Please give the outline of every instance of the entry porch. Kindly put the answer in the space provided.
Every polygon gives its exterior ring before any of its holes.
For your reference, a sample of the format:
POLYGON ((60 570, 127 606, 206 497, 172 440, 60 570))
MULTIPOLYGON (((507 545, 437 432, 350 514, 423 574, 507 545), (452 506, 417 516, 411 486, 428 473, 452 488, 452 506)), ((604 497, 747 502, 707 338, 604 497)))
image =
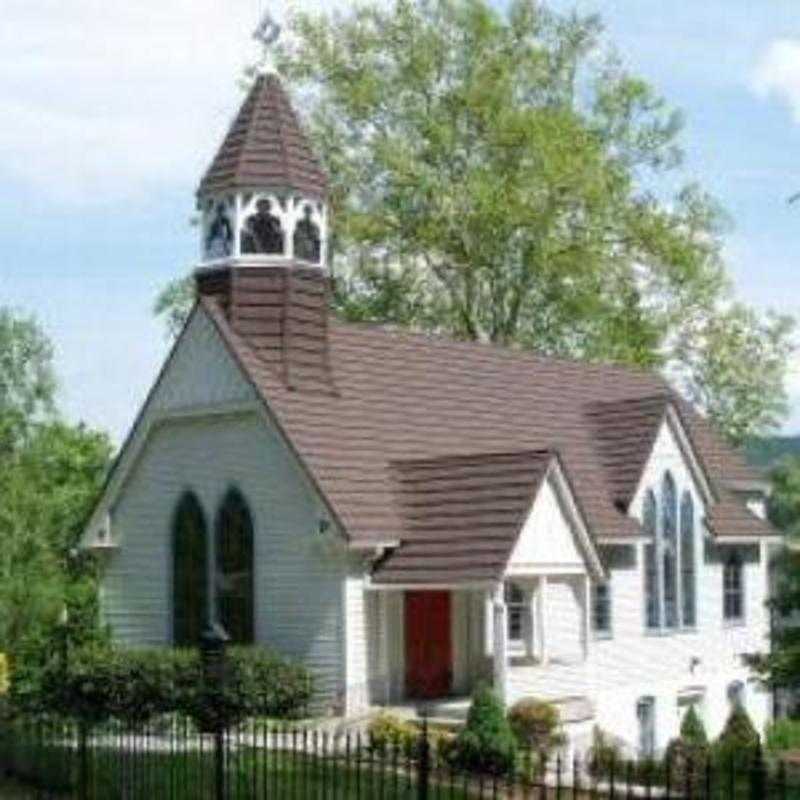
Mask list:
POLYGON ((390 589, 373 587, 365 593, 365 614, 367 631, 368 675, 365 702, 369 707, 387 707, 425 712, 430 717, 440 716, 437 710, 446 709, 448 717, 465 716, 466 704, 457 701, 468 698, 479 683, 488 682, 508 706, 526 695, 558 701, 584 695, 586 689, 585 666, 589 651, 591 583, 585 572, 514 575, 492 586, 390 589))

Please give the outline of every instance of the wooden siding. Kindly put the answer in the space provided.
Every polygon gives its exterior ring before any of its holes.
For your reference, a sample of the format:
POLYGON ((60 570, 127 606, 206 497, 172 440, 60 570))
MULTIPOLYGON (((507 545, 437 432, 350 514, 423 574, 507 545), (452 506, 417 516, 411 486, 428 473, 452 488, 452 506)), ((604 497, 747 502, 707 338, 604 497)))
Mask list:
POLYGON ((297 462, 264 414, 258 410, 191 416, 200 409, 223 409, 254 397, 252 391, 204 315, 199 312, 186 333, 144 415, 140 429, 148 434, 112 512, 112 529, 119 548, 111 557, 103 582, 103 613, 118 641, 131 645, 161 645, 171 642, 170 574, 170 525, 176 502, 187 488, 196 492, 211 527, 224 494, 235 485, 246 497, 255 520, 255 641, 304 662, 317 674, 320 702, 327 707, 341 702, 344 682, 344 630, 342 586, 347 565, 331 554, 339 534, 331 530, 321 537, 318 520, 326 514, 297 462))

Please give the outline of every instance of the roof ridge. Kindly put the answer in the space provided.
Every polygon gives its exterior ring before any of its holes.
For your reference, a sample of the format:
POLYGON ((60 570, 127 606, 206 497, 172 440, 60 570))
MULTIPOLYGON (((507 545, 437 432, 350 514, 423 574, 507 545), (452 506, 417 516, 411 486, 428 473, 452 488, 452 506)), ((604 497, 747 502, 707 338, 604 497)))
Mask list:
POLYGON ((468 349, 482 349, 488 352, 498 353, 535 359, 554 364, 563 364, 577 367, 622 372, 628 375, 654 379, 664 385, 664 394, 673 391, 665 377, 657 371, 643 367, 609 362, 583 360, 579 357, 559 356, 546 353, 539 350, 477 340, 462 340, 447 334, 417 330, 384 323, 366 321, 362 322, 343 321, 334 317, 331 326, 332 330, 339 329, 351 332, 358 332, 369 329, 376 329, 389 336, 401 339, 421 339, 433 344, 451 345, 468 349))

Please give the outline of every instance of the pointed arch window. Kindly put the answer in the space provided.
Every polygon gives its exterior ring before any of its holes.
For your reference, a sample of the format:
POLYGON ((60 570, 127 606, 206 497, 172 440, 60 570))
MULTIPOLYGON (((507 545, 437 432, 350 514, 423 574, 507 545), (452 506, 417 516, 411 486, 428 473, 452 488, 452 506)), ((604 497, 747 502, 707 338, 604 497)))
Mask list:
POLYGON ((310 205, 305 205, 303 218, 299 220, 296 226, 293 240, 294 256, 298 259, 316 264, 321 261, 321 239, 320 230, 312 218, 312 210, 310 205))
POLYGON ((646 616, 646 624, 648 628, 655 629, 660 627, 660 598, 657 561, 657 502, 653 490, 648 490, 644 498, 643 515, 643 526, 644 532, 648 539, 644 549, 644 568, 646 616))
POLYGON ((272 204, 270 200, 262 199, 256 203, 256 213, 247 218, 242 231, 241 248, 243 254, 283 255, 285 250, 285 238, 280 218, 272 212, 272 204))
POLYGON ((208 538, 205 517, 197 497, 188 491, 179 501, 173 518, 172 539, 172 638, 175 645, 184 647, 197 645, 208 622, 208 538))
POLYGON ((675 483, 671 474, 668 472, 664 475, 662 491, 662 532, 661 539, 663 579, 664 623, 666 628, 676 628, 678 621, 678 550, 677 527, 677 495, 675 483))
POLYGON ((696 618, 695 527, 694 501, 690 492, 685 490, 681 503, 680 524, 680 545, 682 597, 682 622, 685 627, 694 627, 696 623, 696 618))
POLYGON ((216 559, 217 563, 216 586, 217 617, 234 644, 248 644, 254 641, 254 608, 253 525, 249 508, 244 498, 238 490, 233 489, 228 492, 218 513, 216 523, 216 559))

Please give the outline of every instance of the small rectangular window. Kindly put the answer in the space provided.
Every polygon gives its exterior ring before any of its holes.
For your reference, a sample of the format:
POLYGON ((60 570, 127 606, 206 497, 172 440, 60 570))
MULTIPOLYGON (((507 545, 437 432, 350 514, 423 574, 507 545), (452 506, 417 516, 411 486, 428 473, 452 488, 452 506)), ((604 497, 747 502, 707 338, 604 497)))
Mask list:
POLYGON ((525 600, 525 594, 517 584, 513 583, 506 583, 505 588, 505 600, 507 609, 508 631, 508 638, 509 642, 514 643, 522 642, 525 637, 525 631, 528 611, 525 600))
POLYGON ((738 553, 734 553, 726 562, 723 571, 723 611, 725 621, 735 622, 744 620, 744 576, 742 560, 738 553))
POLYGON ((593 586, 593 599, 592 610, 593 628, 596 633, 606 635, 611 635, 611 589, 609 583, 600 583, 593 586))

